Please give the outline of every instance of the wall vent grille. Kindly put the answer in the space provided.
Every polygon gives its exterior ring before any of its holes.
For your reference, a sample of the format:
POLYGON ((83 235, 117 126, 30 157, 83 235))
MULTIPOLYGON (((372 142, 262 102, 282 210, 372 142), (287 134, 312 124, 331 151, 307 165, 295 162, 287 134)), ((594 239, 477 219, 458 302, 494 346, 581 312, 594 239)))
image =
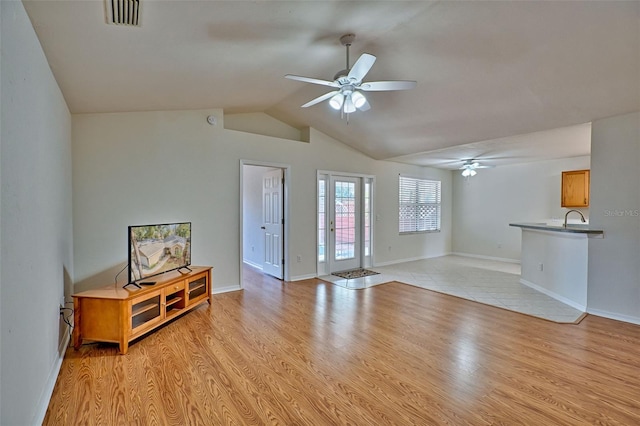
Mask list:
POLYGON ((141 26, 140 11, 140 0, 105 0, 106 17, 107 23, 111 24, 131 26, 141 26))

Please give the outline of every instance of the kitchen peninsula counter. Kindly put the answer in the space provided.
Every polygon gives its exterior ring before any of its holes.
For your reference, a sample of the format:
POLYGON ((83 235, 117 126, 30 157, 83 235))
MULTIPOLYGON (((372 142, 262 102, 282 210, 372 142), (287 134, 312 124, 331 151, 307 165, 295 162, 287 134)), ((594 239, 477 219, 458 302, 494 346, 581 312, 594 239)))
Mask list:
POLYGON ((603 237, 604 231, 600 229, 596 229, 587 224, 576 224, 570 223, 565 227, 561 225, 555 225, 544 223, 525 222, 523 223, 510 223, 509 226, 542 231, 556 232, 580 234, 586 234, 591 237, 603 237))
POLYGON ((603 230, 593 228, 587 224, 568 224, 566 228, 562 224, 534 223, 509 223, 510 226, 522 228, 521 269, 521 283, 544 293, 562 302, 582 311, 586 311, 587 299, 588 252, 588 241, 592 238, 604 238, 603 230))

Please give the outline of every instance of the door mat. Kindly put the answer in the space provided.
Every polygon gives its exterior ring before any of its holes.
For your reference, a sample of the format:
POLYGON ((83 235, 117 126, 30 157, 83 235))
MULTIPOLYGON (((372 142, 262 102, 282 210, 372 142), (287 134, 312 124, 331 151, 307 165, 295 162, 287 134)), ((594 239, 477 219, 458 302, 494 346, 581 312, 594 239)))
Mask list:
POLYGON ((352 270, 340 272, 332 273, 332 275, 347 279, 351 279, 360 278, 368 276, 380 274, 377 272, 361 268, 352 270))

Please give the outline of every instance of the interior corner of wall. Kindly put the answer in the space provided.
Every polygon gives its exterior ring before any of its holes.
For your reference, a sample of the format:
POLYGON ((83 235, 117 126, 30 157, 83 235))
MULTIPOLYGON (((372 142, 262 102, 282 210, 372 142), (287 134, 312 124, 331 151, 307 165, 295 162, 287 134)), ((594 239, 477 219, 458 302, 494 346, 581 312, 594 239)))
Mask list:
POLYGON ((206 110, 208 114, 209 115, 213 115, 217 118, 217 122, 216 126, 222 129, 224 129, 224 109, 220 108, 213 108, 206 110))
POLYGON ((302 142, 305 142, 310 143, 311 141, 311 127, 309 127, 308 126, 300 129, 300 138, 302 142))

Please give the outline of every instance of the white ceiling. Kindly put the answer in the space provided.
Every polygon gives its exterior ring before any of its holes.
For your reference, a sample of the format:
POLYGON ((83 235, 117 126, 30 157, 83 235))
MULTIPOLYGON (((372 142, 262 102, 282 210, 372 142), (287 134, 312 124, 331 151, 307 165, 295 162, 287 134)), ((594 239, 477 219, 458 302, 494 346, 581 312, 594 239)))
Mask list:
POLYGON ((103 1, 23 1, 53 71, 72 113, 221 108, 230 113, 263 112, 296 127, 311 126, 377 159, 389 159, 416 164, 455 168, 450 161, 484 156, 487 162, 504 157, 502 162, 585 155, 585 144, 572 144, 560 137, 545 140, 568 126, 580 133, 591 120, 640 110, 640 2, 580 1, 470 1, 466 2, 340 1, 230 1, 142 0, 141 28, 106 25, 103 1), (299 106, 329 90, 324 87, 284 79, 287 72, 326 80, 345 67, 345 51, 339 42, 340 35, 353 32, 358 35, 351 49, 352 62, 365 51, 379 58, 365 80, 418 80, 418 87, 413 91, 367 93, 372 110, 351 114, 348 125, 326 102, 303 110, 299 106))
POLYGON ((590 155, 591 123, 571 126, 496 139, 471 143, 422 153, 415 153, 388 159, 394 161, 446 169, 460 169, 463 160, 477 160, 483 165, 489 165, 496 166, 529 162, 590 155))

